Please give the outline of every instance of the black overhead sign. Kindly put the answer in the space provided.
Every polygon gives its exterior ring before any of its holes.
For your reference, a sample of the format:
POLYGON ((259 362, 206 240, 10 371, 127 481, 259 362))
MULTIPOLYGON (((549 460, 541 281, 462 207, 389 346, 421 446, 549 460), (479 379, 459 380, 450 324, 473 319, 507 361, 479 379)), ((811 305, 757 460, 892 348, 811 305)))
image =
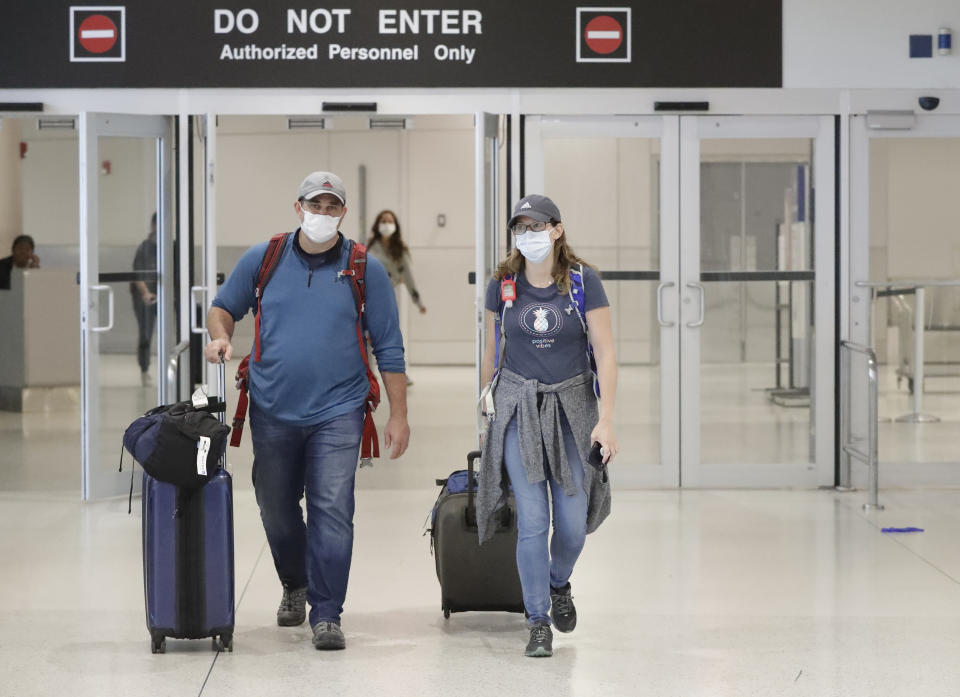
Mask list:
POLYGON ((55 0, 3 0, 4 18, 0 23, 0 88, 89 87, 240 87, 379 88, 402 87, 780 87, 782 77, 781 0, 651 0, 586 4, 561 0, 449 0, 434 5, 394 0, 176 0, 84 5, 55 0))

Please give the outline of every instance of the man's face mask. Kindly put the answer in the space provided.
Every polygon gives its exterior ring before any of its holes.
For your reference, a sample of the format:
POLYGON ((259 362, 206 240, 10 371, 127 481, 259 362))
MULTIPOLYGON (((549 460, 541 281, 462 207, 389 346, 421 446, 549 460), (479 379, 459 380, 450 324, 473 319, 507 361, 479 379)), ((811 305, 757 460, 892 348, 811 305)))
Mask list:
POLYGON ((311 213, 305 209, 302 210, 304 216, 301 229, 312 242, 319 244, 328 241, 336 235, 340 221, 339 217, 311 213))

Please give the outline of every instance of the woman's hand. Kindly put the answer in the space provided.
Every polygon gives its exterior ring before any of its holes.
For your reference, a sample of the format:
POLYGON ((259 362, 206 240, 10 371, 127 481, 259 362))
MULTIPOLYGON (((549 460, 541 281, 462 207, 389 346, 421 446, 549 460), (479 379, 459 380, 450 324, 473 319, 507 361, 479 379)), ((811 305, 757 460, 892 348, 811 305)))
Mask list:
POLYGON ((598 442, 601 444, 603 456, 603 463, 608 463, 615 457, 619 449, 619 446, 615 435, 612 421, 601 419, 594 428, 591 433, 591 443, 598 442))

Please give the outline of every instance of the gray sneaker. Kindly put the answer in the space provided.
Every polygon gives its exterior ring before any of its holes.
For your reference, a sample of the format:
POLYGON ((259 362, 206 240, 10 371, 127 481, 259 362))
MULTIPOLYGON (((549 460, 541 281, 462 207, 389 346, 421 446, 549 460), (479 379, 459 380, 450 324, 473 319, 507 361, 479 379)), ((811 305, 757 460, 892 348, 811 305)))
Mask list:
POLYGON ((277 612, 277 624, 280 626, 299 626, 306 620, 306 612, 305 608, 307 592, 307 588, 293 589, 289 589, 284 586, 283 596, 277 612))
POLYGON ((576 609, 573 602, 571 591, 571 586, 568 582, 562 589, 550 588, 551 608, 551 617, 554 625, 559 632, 565 633, 572 632, 576 626, 577 620, 577 616, 576 609))
POLYGON ((525 656, 530 657, 548 657, 552 656, 552 631, 549 624, 542 622, 537 622, 530 627, 530 638, 525 650, 525 656))
POLYGON ((345 649, 345 638, 340 627, 337 623, 329 621, 319 621, 313 628, 313 645, 318 650, 341 650, 345 649))

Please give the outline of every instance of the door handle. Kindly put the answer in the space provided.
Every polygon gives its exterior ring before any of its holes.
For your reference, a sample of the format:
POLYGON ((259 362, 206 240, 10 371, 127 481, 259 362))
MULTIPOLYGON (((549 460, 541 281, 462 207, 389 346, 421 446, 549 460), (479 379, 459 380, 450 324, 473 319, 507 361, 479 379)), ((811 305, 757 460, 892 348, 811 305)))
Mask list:
POLYGON ((114 324, 114 293, 112 287, 108 285, 94 285, 89 288, 95 291, 106 291, 108 299, 108 323, 106 326, 98 327, 91 327, 91 331, 96 332, 106 332, 112 329, 114 324))
POLYGON ((675 282, 661 282, 657 288, 657 318, 658 322, 661 327, 670 327, 675 326, 674 322, 665 322, 662 315, 662 293, 664 289, 675 286, 675 282))
POLYGON ((696 328, 702 326, 704 323, 704 318, 705 290, 702 284, 695 282, 690 282, 685 285, 689 288, 694 289, 699 291, 700 298, 699 309, 699 315, 696 321, 687 323, 686 326, 690 328, 696 328))
POLYGON ((206 326, 199 326, 199 319, 196 312, 196 304, 197 306, 196 295, 197 292, 206 292, 206 286, 193 286, 190 290, 190 323, 191 333, 196 334, 204 334, 206 331, 206 326))

